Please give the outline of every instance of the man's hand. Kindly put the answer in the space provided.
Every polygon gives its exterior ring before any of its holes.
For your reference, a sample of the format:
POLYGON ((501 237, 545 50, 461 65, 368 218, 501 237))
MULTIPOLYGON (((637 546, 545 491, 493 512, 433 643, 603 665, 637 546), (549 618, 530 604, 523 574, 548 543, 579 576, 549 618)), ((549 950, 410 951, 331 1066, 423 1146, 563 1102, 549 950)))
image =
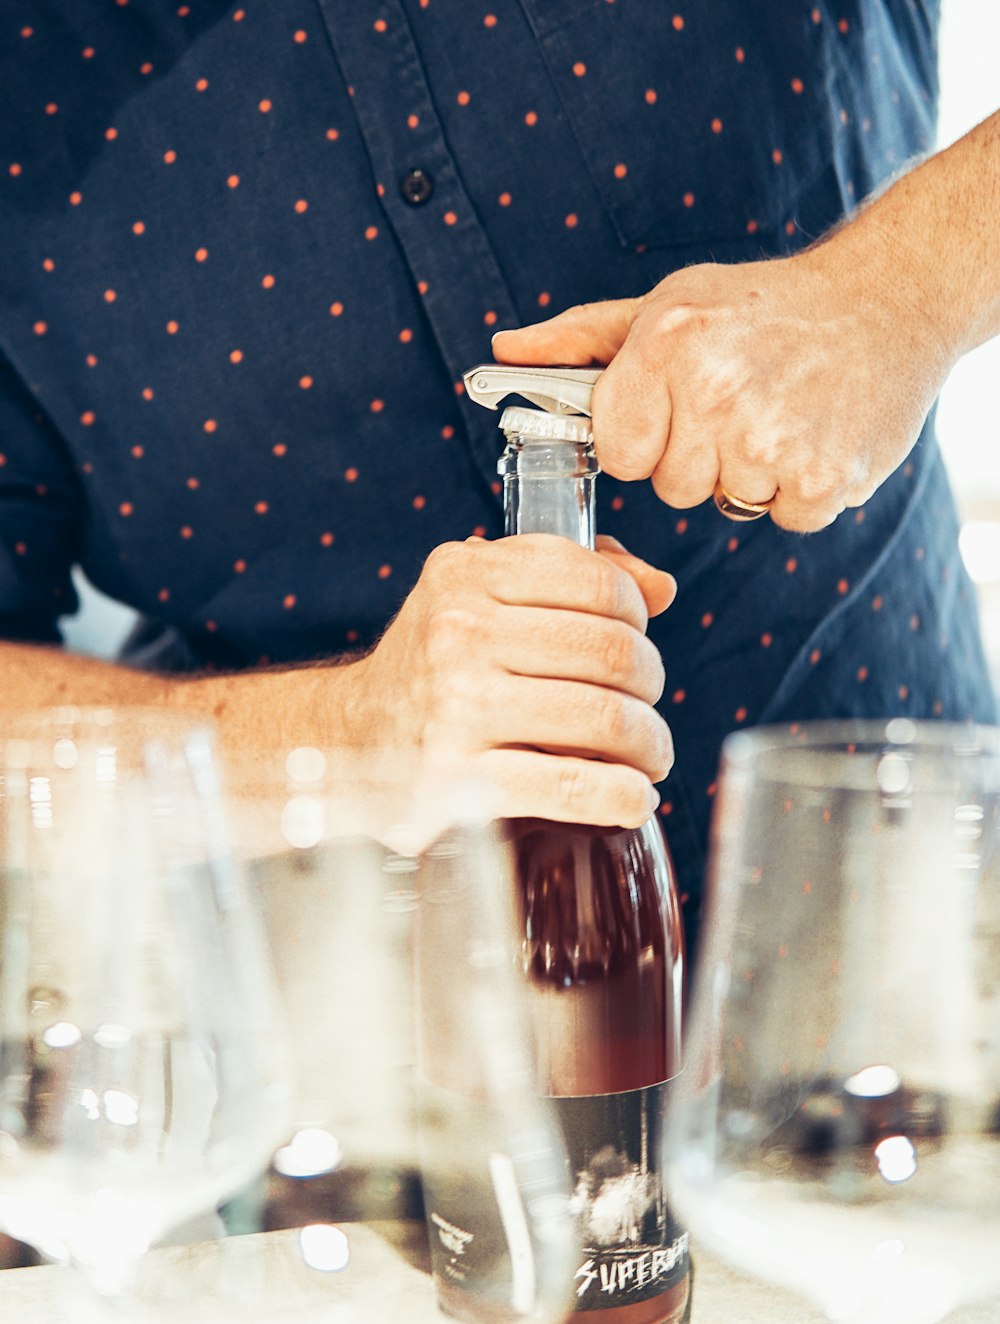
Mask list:
POLYGON ((345 668, 354 694, 352 725, 362 724, 371 747, 394 750, 404 777, 435 783, 463 774, 479 775, 498 789, 500 814, 633 827, 645 820, 658 802, 651 783, 665 777, 674 758, 669 730, 653 706, 663 690, 664 673, 659 654, 644 634, 648 616, 666 609, 676 589, 672 577, 637 560, 611 539, 600 539, 599 555, 552 535, 527 535, 490 542, 479 539, 441 545, 429 556, 417 585, 371 655, 345 668))
POLYGON ((517 364, 610 365, 593 393, 595 445, 604 469, 625 480, 651 476, 659 497, 672 506, 691 507, 710 497, 718 481, 734 498, 756 504, 772 500, 771 517, 785 528, 809 532, 830 524, 845 507, 861 505, 906 457, 953 362, 1000 330, 1000 117, 999 111, 951 146, 910 171, 823 242, 791 258, 731 266, 699 265, 672 274, 642 298, 575 307, 547 322, 495 336, 494 351, 498 361, 517 364))
POLYGON ((773 498, 771 517, 787 530, 812 531, 830 524, 845 507, 862 505, 910 451, 951 364, 940 332, 918 306, 907 306, 901 262, 889 252, 889 238, 868 226, 863 246, 854 241, 847 228, 826 243, 793 258, 738 265, 698 265, 670 275, 644 297, 575 307, 544 323, 496 335, 493 350, 499 361, 519 364, 610 365, 593 393, 595 446, 604 470, 629 481, 650 476, 659 498, 673 507, 693 507, 711 496, 717 482, 741 501, 764 504, 773 498))
POLYGON ((350 830, 386 831, 392 814, 407 815, 415 804, 432 835, 449 819, 448 784, 478 777, 498 791, 488 808, 499 814, 632 827, 644 821, 657 803, 652 783, 667 775, 673 759, 670 731, 653 706, 665 683, 660 655, 644 633, 648 617, 666 610, 676 592, 673 578, 631 555, 611 538, 600 539, 597 554, 553 535, 527 535, 489 543, 479 539, 442 545, 428 559, 418 582, 377 646, 363 658, 344 657, 337 663, 181 678, 148 674, 55 649, 0 643, 0 711, 12 713, 55 703, 134 703, 209 715, 218 723, 227 786, 234 798, 252 803, 274 792, 273 770, 295 746, 316 746, 328 755, 327 789, 341 807, 358 805, 350 830))

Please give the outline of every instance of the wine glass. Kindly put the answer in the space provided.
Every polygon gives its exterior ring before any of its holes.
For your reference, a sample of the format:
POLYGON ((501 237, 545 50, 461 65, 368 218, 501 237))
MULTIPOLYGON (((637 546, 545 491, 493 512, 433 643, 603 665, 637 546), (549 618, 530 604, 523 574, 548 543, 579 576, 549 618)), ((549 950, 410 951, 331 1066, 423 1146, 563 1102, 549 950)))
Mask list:
POLYGON ((1000 731, 894 719, 888 722, 826 724, 740 733, 726 743, 713 833, 709 931, 697 981, 682 1091, 672 1112, 668 1136, 673 1197, 696 1242, 754 1274, 800 1291, 835 1320, 863 1324, 935 1324, 961 1303, 1000 1288, 1000 856, 1000 731))
MULTIPOLYGON (((569 1210, 569 1178, 562 1138, 547 1101, 536 1093, 536 1062, 515 937, 511 864, 485 788, 461 784, 423 788, 399 785, 398 771, 376 760, 301 747, 244 772, 236 792, 239 833, 272 946, 297 1074, 294 1133, 273 1158, 269 1226, 338 1227, 328 1244, 346 1258, 354 1224, 370 1223, 395 1240, 425 1214, 428 1228, 407 1239, 408 1253, 434 1272, 440 1298, 450 1312, 462 1319, 551 1324, 562 1318, 575 1248, 569 1210)), ((313 1239, 301 1249, 313 1257, 313 1239)))
POLYGON ((555 1101, 539 1093, 543 1055, 534 1029, 515 921, 514 858, 499 824, 480 821, 474 813, 458 811, 452 826, 422 853, 416 951, 421 1164, 433 1269, 439 1304, 446 1313, 471 1324, 557 1324, 571 1311, 580 1257, 571 1201, 571 1169, 555 1101))
POLYGON ((139 1307, 125 1295, 146 1249, 171 1229, 218 1205, 257 1176, 284 1132, 287 1089, 264 948, 225 840, 210 733, 186 719, 138 710, 54 710, 6 722, 0 749, 0 921, 0 1227, 46 1256, 82 1268, 89 1283, 133 1320, 139 1307))

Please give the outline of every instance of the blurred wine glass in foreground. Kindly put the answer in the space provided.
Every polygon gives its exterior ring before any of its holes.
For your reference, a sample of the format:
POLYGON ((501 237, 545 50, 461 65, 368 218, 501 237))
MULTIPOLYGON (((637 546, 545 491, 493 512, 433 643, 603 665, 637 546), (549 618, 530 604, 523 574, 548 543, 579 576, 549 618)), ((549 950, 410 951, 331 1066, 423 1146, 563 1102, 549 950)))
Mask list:
MULTIPOLYGON (((215 1207, 262 1171, 285 1126, 286 1091, 264 950, 227 850, 210 735, 184 719, 124 709, 116 711, 55 710, 6 723, 0 753, 0 923, 0 1227, 52 1259, 72 1262, 110 1299, 128 1287, 142 1253, 170 1229, 215 1207)), ((118 1302, 130 1319, 139 1307, 118 1302)))
MULTIPOLYGON (((341 1270, 350 1260, 351 1222, 371 1222, 393 1238, 426 1209, 431 1258, 440 1296, 449 1311, 474 1322, 554 1324, 563 1318, 573 1247, 565 1150, 548 1102, 536 1092, 537 1065, 518 957, 510 854, 490 811, 490 791, 460 783, 421 789, 400 785, 398 764, 301 747, 243 770, 231 804, 274 956, 297 1077, 294 1130, 274 1158, 266 1217, 268 1227, 307 1225, 300 1240, 303 1256, 312 1267, 341 1270)), ((420 1228, 421 1260, 425 1262, 427 1239, 420 1228)), ((330 1300, 336 1301, 339 1283, 330 1281, 330 1300)))
POLYGON ((934 1324, 960 1303, 1000 1288, 1000 954, 1000 732, 897 720, 741 733, 726 742, 714 830, 710 934, 699 972, 682 1097, 673 1113, 669 1138, 674 1196, 695 1240, 748 1271, 801 1291, 836 1320, 870 1324, 934 1324))

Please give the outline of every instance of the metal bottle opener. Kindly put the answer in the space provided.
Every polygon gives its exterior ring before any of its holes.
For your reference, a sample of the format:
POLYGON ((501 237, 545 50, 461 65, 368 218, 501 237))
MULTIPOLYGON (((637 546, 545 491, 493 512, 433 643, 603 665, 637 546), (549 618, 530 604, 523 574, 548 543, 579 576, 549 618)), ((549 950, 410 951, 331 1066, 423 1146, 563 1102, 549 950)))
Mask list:
POLYGON ((591 392, 604 370, 600 368, 579 368, 559 367, 551 368, 480 364, 462 375, 468 398, 481 405, 495 410, 508 394, 517 394, 546 412, 557 415, 590 415, 591 392))
MULTIPOLYGON (((603 372, 602 368, 535 367, 481 364, 463 373, 463 381, 469 398, 480 405, 495 410, 507 395, 517 394, 546 412, 557 415, 591 415, 591 397, 593 389, 603 372)), ((757 504, 744 501, 723 490, 721 483, 716 486, 713 499, 720 513, 735 522, 750 522, 768 514, 770 503, 757 504)))

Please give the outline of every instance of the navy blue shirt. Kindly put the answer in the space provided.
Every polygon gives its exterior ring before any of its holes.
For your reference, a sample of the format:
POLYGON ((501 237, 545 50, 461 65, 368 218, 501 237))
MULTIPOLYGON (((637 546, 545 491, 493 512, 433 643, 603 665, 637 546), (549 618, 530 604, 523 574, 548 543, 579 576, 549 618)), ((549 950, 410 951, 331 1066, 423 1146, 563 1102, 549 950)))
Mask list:
MULTIPOLYGON (((289 0, 190 0, 21 0, 0 18, 0 625, 6 638, 57 641, 60 617, 75 609, 70 566, 150 620, 146 654, 182 667, 239 667, 325 656, 371 645, 413 585, 428 551, 442 540, 501 533, 496 419, 461 396, 461 371, 489 356, 490 335, 584 301, 641 294, 672 270, 695 261, 742 261, 791 252, 809 243, 934 139, 936 0, 289 0)), ((970 589, 956 550, 956 515, 930 428, 907 462, 865 507, 806 539, 764 522, 735 527, 708 505, 682 514, 661 505, 647 485, 600 480, 599 527, 678 577, 678 602, 649 628, 667 663, 664 710, 676 736, 677 766, 664 788, 663 813, 693 925, 719 746, 728 730, 754 723, 861 714, 994 718, 970 589)))

